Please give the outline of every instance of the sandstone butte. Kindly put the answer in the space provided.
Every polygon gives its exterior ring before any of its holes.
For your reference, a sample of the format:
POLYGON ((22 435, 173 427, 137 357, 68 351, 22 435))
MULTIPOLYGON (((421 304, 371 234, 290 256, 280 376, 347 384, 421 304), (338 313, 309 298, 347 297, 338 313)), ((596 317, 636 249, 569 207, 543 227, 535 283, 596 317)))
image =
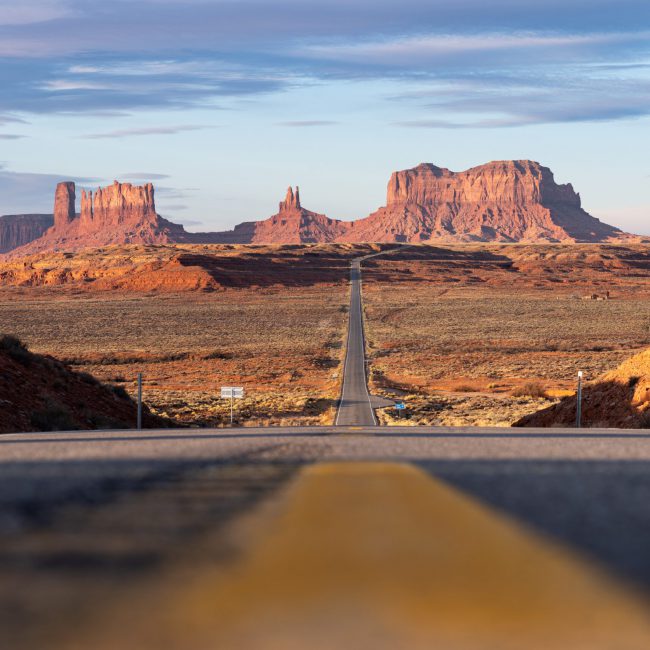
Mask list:
POLYGON ((118 183, 94 192, 81 192, 81 212, 76 214, 76 189, 74 183, 60 183, 56 189, 53 226, 41 236, 15 250, 14 257, 52 250, 69 250, 118 244, 218 243, 237 244, 364 243, 448 241, 485 242, 600 242, 631 238, 627 234, 594 218, 582 209, 580 197, 570 184, 556 184, 552 171, 533 161, 499 161, 457 173, 428 163, 393 174, 388 185, 386 205, 364 219, 348 222, 332 219, 302 207, 299 190, 289 189, 276 214, 265 220, 245 222, 226 232, 192 233, 156 214, 153 185, 136 186, 118 183))
POLYGON ((324 215, 309 211, 301 206, 299 188, 294 191, 289 187, 284 201, 280 202, 278 213, 265 220, 241 223, 231 231, 218 233, 214 233, 217 243, 258 244, 274 244, 328 243, 337 241, 346 231, 347 224, 341 221, 331 219, 324 215))
POLYGON ((388 184, 387 205, 364 219, 351 223, 342 240, 352 242, 364 241, 381 242, 392 241, 415 242, 435 240, 447 241, 552 242, 600 242, 618 238, 624 235, 620 230, 601 222, 582 209, 580 197, 570 184, 558 186, 551 170, 533 161, 502 161, 493 162, 458 173, 429 164, 422 164, 413 169, 394 173, 388 184))
POLYGON ((89 247, 97 247, 115 244, 151 244, 172 242, 183 236, 184 228, 165 220, 156 213, 153 184, 148 184, 141 187, 115 182, 112 186, 98 189, 95 193, 83 191, 81 197, 81 213, 76 213, 76 188, 73 182, 59 183, 56 189, 53 225, 40 237, 12 252, 16 254, 29 254, 53 250, 72 250, 89 247))

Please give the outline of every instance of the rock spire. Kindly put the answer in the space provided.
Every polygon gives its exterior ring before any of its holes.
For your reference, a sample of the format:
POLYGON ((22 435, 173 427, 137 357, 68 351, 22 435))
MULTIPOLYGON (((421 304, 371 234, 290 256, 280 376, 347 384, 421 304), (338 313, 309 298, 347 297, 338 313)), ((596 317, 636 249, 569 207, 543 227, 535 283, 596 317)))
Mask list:
POLYGON ((54 226, 58 229, 63 229, 76 218, 76 188, 74 182, 62 182, 57 185, 55 194, 54 215, 54 226))
POLYGON ((295 194, 291 186, 287 189, 287 193, 284 201, 280 202, 279 207, 279 211, 282 212, 301 209, 299 186, 296 185, 295 194))

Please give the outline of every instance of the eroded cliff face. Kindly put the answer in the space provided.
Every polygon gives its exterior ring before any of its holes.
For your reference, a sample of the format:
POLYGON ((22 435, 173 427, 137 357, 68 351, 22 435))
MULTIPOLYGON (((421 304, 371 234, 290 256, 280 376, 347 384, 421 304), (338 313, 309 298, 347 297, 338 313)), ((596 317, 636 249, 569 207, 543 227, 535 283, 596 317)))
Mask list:
POLYGON ((339 241, 372 241, 376 242, 395 241, 413 242, 434 240, 451 241, 604 241, 622 236, 621 231, 597 220, 582 209, 580 197, 570 184, 560 185, 556 183, 551 170, 535 162, 523 160, 493 162, 458 173, 430 164, 422 164, 415 168, 394 173, 388 183, 387 205, 365 219, 354 222, 339 241))
POLYGON ((570 185, 557 184, 550 169, 531 160, 493 162, 458 173, 429 164, 394 173, 388 183, 387 204, 368 217, 352 222, 339 221, 301 207, 299 188, 289 188, 277 214, 265 220, 245 222, 226 232, 189 233, 181 226, 161 218, 156 212, 154 185, 135 186, 117 182, 93 192, 82 192, 80 215, 75 212, 75 183, 60 183, 56 189, 54 226, 33 242, 29 233, 6 235, 11 242, 32 241, 11 255, 25 255, 50 250, 68 250, 117 244, 218 243, 241 244, 363 243, 447 241, 548 242, 603 242, 632 237, 590 216, 582 209, 580 197, 570 185))
POLYGON ((148 223, 155 224, 158 219, 155 206, 154 189, 153 185, 149 183, 143 186, 134 186, 128 183, 124 184, 115 181, 113 185, 105 188, 98 188, 95 193, 83 191, 81 197, 80 232, 91 233, 109 228, 121 227, 126 224, 137 226, 148 223))
POLYGON ((52 215, 42 214, 28 214, 26 215, 9 215, 0 217, 0 254, 4 254, 31 242, 41 237, 53 224, 53 219, 52 215))
POLYGON ((387 205, 363 220, 343 222, 306 210, 301 206, 299 190, 288 189, 285 200, 280 203, 279 212, 267 220, 243 223, 226 233, 216 233, 211 241, 227 243, 318 243, 332 242, 361 243, 448 241, 547 242, 600 242, 618 239, 625 236, 621 231, 597 220, 582 209, 580 197, 570 184, 562 185, 556 183, 552 171, 536 162, 524 160, 493 162, 458 173, 430 164, 422 164, 415 168, 393 173, 388 185, 387 205))
POLYGON ((533 161, 502 161, 490 163, 458 173, 430 164, 423 164, 413 169, 393 173, 389 182, 387 194, 387 206, 411 203, 429 205, 449 203, 454 204, 521 206, 543 203, 560 203, 577 208, 581 207, 580 198, 571 185, 557 185, 550 170, 533 161))
POLYGON ((77 215, 75 210, 76 192, 75 184, 70 182, 59 183, 55 192, 54 225, 39 238, 16 251, 12 255, 27 255, 50 250, 77 250, 82 248, 121 244, 162 244, 182 241, 185 234, 183 227, 172 223, 156 214, 154 188, 152 184, 137 186, 115 182, 111 186, 97 189, 95 193, 83 191, 81 197, 81 212, 77 215))
POLYGON ((290 186, 287 191, 286 197, 284 201, 280 202, 279 207, 279 213, 287 212, 293 210, 300 210, 301 208, 299 187, 296 187, 295 194, 292 187, 290 186))
POLYGON ((325 215, 309 211, 301 206, 299 189, 288 188, 285 200, 279 203, 279 212, 265 220, 241 223, 231 231, 196 236, 195 243, 286 244, 325 243, 334 241, 346 232, 346 223, 329 218, 325 215))

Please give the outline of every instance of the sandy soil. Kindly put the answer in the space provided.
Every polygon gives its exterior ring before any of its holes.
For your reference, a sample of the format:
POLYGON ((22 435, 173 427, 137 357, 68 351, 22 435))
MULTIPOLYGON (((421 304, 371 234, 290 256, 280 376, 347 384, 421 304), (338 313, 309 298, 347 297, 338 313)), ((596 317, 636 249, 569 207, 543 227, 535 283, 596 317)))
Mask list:
POLYGON ((219 398, 220 386, 244 386, 247 398, 237 402, 236 419, 239 424, 304 424, 329 423, 338 394, 339 374, 346 325, 347 285, 328 287, 230 291, 216 295, 66 297, 13 300, 0 300, 0 331, 17 335, 35 351, 54 355, 76 368, 91 373, 103 381, 123 386, 134 395, 136 374, 143 371, 145 400, 153 411, 191 425, 219 426, 229 420, 229 405, 219 398))
MULTIPOLYGON (((145 398, 155 411, 191 425, 221 426, 229 419, 228 405, 218 397, 220 385, 242 385, 248 398, 238 404, 237 421, 243 424, 309 424, 330 423, 338 395, 347 317, 349 259, 375 250, 367 246, 317 246, 191 247, 124 247, 72 254, 60 253, 0 265, 0 332, 18 335, 35 351, 51 354, 133 393, 137 372, 145 373, 145 398)), ((571 392, 578 369, 595 378, 650 344, 650 247, 642 245, 477 245, 414 246, 389 256, 373 258, 364 265, 364 293, 373 389, 408 402, 406 424, 507 425, 571 392)), ((392 422, 397 413, 388 409, 381 416, 384 422, 392 422)))
MULTIPOLYGON (((577 246, 509 246, 471 245, 445 248, 425 246, 406 249, 397 260, 395 256, 373 259, 365 272, 364 294, 373 386, 385 395, 399 395, 409 406, 403 423, 461 425, 507 425, 529 413, 545 407, 573 390, 578 369, 592 380, 650 344, 650 276, 647 247, 577 246), (609 300, 585 298, 595 295, 603 299, 609 291, 609 300)), ((382 413, 383 422, 394 422, 397 413, 390 409, 382 413)))

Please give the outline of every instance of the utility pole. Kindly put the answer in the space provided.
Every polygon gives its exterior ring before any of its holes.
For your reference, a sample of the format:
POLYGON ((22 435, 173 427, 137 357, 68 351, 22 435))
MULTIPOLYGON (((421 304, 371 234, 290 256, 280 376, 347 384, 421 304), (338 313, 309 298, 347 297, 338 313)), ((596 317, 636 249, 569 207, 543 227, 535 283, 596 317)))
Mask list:
POLYGON ((137 429, 140 430, 142 429, 142 389, 143 377, 142 373, 138 373, 138 379, 137 377, 138 385, 138 395, 137 418, 137 429))
POLYGON ((583 372, 579 370, 578 375, 577 400, 576 411, 576 428, 581 428, 582 406, 582 386, 583 372))

